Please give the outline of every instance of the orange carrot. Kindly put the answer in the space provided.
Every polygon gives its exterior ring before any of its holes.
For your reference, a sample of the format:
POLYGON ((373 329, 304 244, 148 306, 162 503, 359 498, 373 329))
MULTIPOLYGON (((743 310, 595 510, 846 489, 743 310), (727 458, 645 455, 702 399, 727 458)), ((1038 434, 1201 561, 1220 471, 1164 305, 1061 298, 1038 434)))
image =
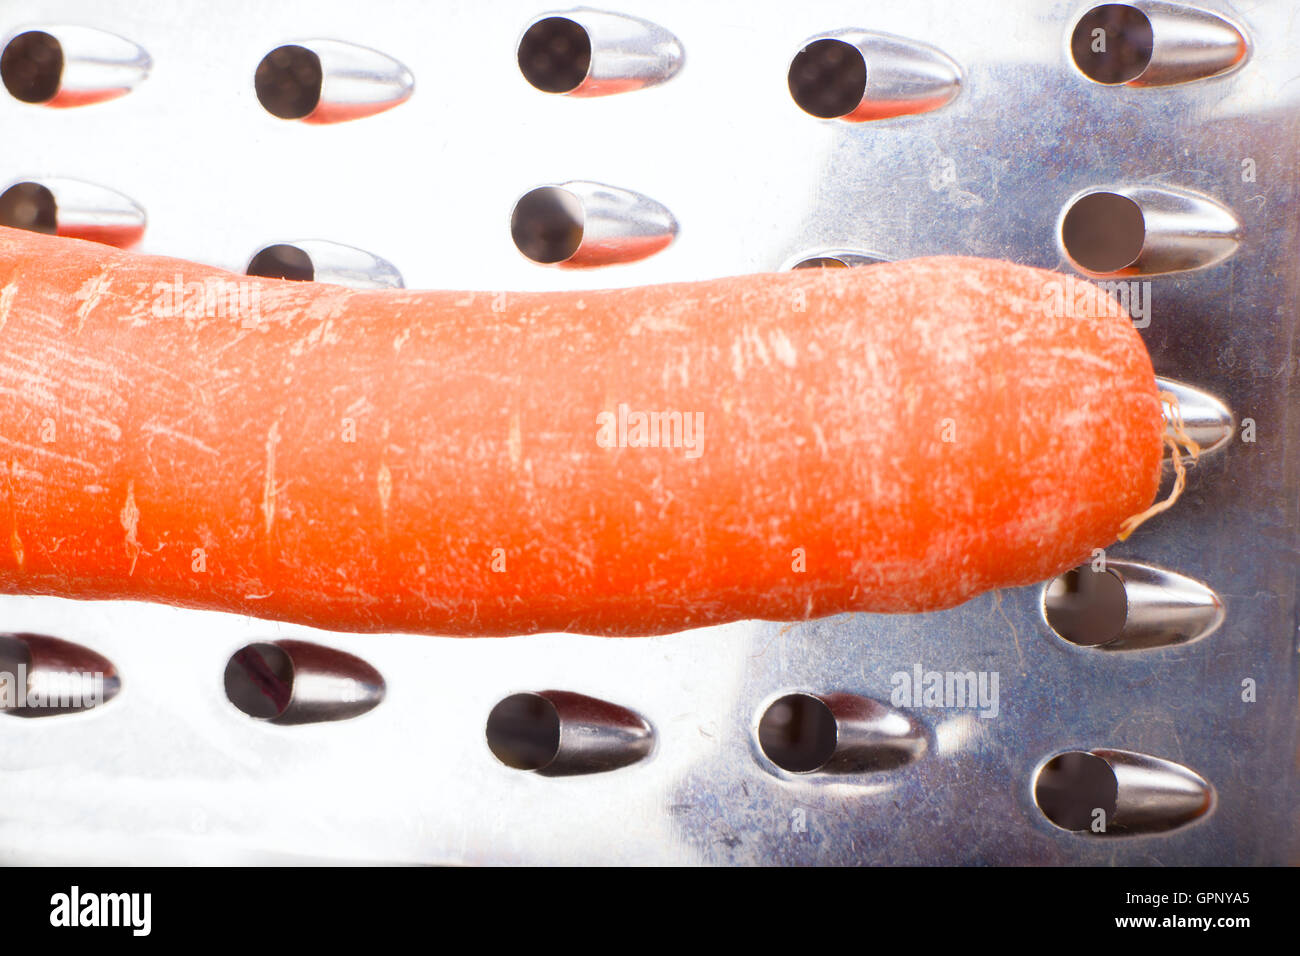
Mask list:
POLYGON ((485 635, 555 631, 637 636, 748 618, 796 620, 849 611, 923 611, 950 607, 989 589, 1044 581, 1114 541, 1125 520, 1149 507, 1158 490, 1165 425, 1149 356, 1125 314, 1080 319, 1044 307, 1057 274, 997 261, 944 256, 849 270, 804 270, 643 288, 563 293, 357 291, 321 284, 253 279, 186 262, 136 255, 88 243, 0 229, 0 549, 0 591, 84 598, 132 598, 235 611, 343 630, 485 635))

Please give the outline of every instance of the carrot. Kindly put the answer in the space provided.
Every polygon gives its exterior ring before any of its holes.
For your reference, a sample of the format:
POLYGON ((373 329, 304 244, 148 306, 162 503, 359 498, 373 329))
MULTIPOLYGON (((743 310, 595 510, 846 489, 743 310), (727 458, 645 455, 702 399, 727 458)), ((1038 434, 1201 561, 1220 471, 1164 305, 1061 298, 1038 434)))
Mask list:
POLYGON ((944 256, 850 270, 804 270, 653 287, 562 293, 358 291, 321 284, 253 279, 186 262, 133 254, 78 241, 0 229, 0 562, 0 591, 84 598, 132 598, 232 611, 344 630, 486 635, 555 631, 637 636, 748 618, 796 620, 849 611, 910 612, 947 608, 989 589, 1041 582, 1114 542, 1125 521, 1150 506, 1158 490, 1165 426, 1150 359, 1126 315, 1080 318, 1044 308, 1045 290, 1062 276, 999 261, 944 256))

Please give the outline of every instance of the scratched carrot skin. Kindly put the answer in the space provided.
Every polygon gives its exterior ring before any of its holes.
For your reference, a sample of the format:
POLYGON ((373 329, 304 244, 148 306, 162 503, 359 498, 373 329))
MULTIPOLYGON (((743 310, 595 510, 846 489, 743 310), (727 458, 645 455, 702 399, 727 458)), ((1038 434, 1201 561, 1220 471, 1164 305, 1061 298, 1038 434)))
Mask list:
POLYGON ((1150 359, 1127 317, 1054 317, 1043 303, 1054 274, 998 261, 941 257, 849 270, 808 270, 603 292, 533 293, 371 291, 240 277, 195 264, 120 252, 98 245, 0 229, 0 521, 0 590, 13 593, 154 600, 355 630, 490 635, 564 630, 611 635, 645 635, 746 618, 795 620, 848 611, 923 611, 953 606, 985 590, 1046 580, 1114 541, 1122 521, 1150 505, 1157 491, 1164 425, 1150 359), (658 415, 660 447, 641 447, 649 411, 658 415))

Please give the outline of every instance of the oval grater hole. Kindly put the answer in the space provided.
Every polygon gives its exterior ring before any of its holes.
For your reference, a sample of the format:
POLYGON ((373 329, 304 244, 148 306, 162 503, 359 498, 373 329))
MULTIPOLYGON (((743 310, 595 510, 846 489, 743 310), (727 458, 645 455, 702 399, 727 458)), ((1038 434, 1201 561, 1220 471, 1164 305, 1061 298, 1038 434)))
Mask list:
POLYGON ((1105 644, 1117 638, 1127 622, 1128 610, 1127 590, 1122 578, 1112 570, 1096 571, 1087 566, 1064 573, 1051 582, 1046 589, 1044 601, 1045 616, 1049 625, 1063 639, 1079 646, 1095 646, 1105 644))
POLYGON ((55 37, 42 31, 28 31, 13 37, 6 45, 0 57, 0 77, 9 93, 20 101, 38 104, 53 100, 59 91, 64 64, 64 57, 61 45, 55 37))
POLYGON ((780 768, 795 773, 805 773, 817 770, 824 766, 833 756, 837 742, 837 724, 830 707, 816 695, 797 693, 781 697, 769 706, 760 720, 758 730, 759 744, 765 755, 780 768))
POLYGON ((1106 4, 1091 9, 1076 24, 1071 40, 1071 53, 1076 66, 1088 78, 1098 83, 1109 85, 1123 84, 1139 77, 1150 64, 1153 48, 1153 30, 1149 18, 1140 10, 1126 4, 1106 4))
POLYGON ((788 72, 788 85, 792 98, 801 109, 814 116, 827 119, 843 117, 857 109, 865 93, 867 72, 865 61, 860 51, 853 45, 837 39, 825 38, 810 43, 794 57, 788 72))
POLYGON ((310 256, 304 251, 290 244, 274 244, 261 249, 251 259, 245 271, 248 275, 261 277, 299 281, 313 281, 315 273, 314 266, 310 256))
POLYGON ((51 235, 57 233, 57 204, 51 190, 39 183, 21 182, 9 187, 0 196, 0 225, 51 235))
POLYGON ((1091 753, 1075 751, 1057 755, 1047 762, 1038 773, 1034 782, 1034 799, 1041 812, 1055 825, 1065 830, 1078 831, 1088 830, 1098 818, 1108 825, 1115 815, 1118 793, 1118 784, 1113 770, 1105 760, 1091 753), (1104 818, 1099 817, 1097 810, 1104 812, 1104 818))
POLYGON ((799 261, 790 268, 795 269, 828 268, 849 268, 848 264, 842 260, 831 256, 815 256, 799 261))
POLYGON ((534 87, 547 93, 568 93, 578 88, 588 76, 591 60, 591 40, 586 30, 579 23, 564 17, 548 17, 533 23, 523 34, 517 50, 518 65, 525 79, 534 87))
POLYGON ((501 700, 492 710, 487 720, 486 733, 489 750, 505 765, 518 770, 539 770, 553 762, 559 753, 561 721, 556 707, 548 700, 535 693, 519 693, 501 700))
POLYGON ((1103 274, 1116 272, 1133 264, 1141 253, 1145 239, 1145 223, 1141 209, 1132 199, 1109 192, 1094 192, 1077 199, 1066 213, 1061 226, 1061 241, 1073 262, 1086 271, 1103 274))
POLYGON ((254 643, 243 648, 231 657, 225 670, 224 681, 227 698, 242 712, 257 719, 269 720, 281 716, 289 707, 293 693, 294 670, 291 658, 285 650, 272 643, 254 643))
POLYGON ((302 46, 290 44, 281 46, 273 50, 262 59, 255 72, 254 83, 258 100, 269 113, 281 119, 301 119, 310 115, 320 103, 323 78, 323 72, 320 60, 316 53, 302 46))
POLYGON ((121 679, 113 663, 95 651, 78 644, 41 634, 27 633, 0 633, 0 714, 29 718, 38 718, 86 711, 111 701, 121 689, 121 679))
POLYGON ((580 199, 567 190, 558 187, 548 186, 534 189, 518 200, 512 213, 511 230, 513 239, 520 252, 533 261, 546 264, 562 262, 572 257, 582 242, 584 231, 585 217, 580 199))
POLYGON ((888 260, 872 253, 850 250, 825 249, 820 251, 799 256, 787 261, 780 269, 784 270, 857 268, 884 263, 888 260))

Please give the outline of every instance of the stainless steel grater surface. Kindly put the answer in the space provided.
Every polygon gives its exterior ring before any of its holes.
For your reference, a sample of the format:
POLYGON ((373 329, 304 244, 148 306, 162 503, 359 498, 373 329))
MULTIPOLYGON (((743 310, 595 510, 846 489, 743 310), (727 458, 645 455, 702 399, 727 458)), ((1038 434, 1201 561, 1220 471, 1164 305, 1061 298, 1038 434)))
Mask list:
MULTIPOLYGON (((1063 210, 1096 187, 1141 199, 1155 251, 1193 264, 1215 238, 1216 207, 1237 225, 1200 269, 1130 277, 1150 283, 1150 321, 1142 332, 1158 373, 1214 395, 1236 415, 1230 439, 1193 468, 1183 500, 1106 555, 1128 565, 1128 622, 1177 639, 1119 652, 1071 644, 1047 626, 1041 585, 987 595, 949 612, 915 616, 848 615, 791 626, 753 622, 637 641, 553 635, 487 640, 337 634, 229 615, 138 604, 0 597, 0 632, 50 634, 104 654, 121 674, 121 694, 89 712, 25 720, 0 714, 0 861, 15 863, 160 862, 1281 864, 1300 855, 1297 785, 1300 415, 1296 415, 1297 193, 1300 182, 1300 21, 1291 2, 1197 3, 1242 31, 1248 58, 1224 75, 1154 87, 1092 83, 1071 61, 1071 31, 1093 4, 1049 0, 775 3, 623 2, 602 11, 649 20, 681 43, 676 73, 650 88, 590 97, 542 93, 522 77, 515 51, 524 28, 550 10, 523 2, 285 2, 8 0, 0 9, 0 34, 79 25, 131 41, 149 58, 148 75, 115 100, 60 110, 0 94, 3 182, 74 181, 114 190, 148 215, 140 250, 241 269, 260 248, 281 241, 325 239, 390 262, 409 288, 590 289, 764 271, 834 251, 891 259, 947 252, 1005 258, 1078 276, 1059 240, 1063 210), (925 752, 876 771, 791 773, 774 765, 757 741, 764 709, 785 694, 854 695, 890 704, 895 674, 926 671, 998 674, 999 713, 925 706, 908 710, 925 752), (811 117, 792 100, 786 73, 808 40, 855 30, 916 40, 939 85, 946 60, 960 71, 959 91, 939 109, 856 123, 811 117), (484 739, 487 716, 509 695, 555 688, 624 706, 649 723, 649 755, 614 771, 564 776, 522 772, 497 760, 484 739), (250 719, 228 701, 222 678, 230 656, 247 644, 288 638, 346 650, 375 667, 387 686, 380 706, 352 719, 289 726, 250 719), (573 182, 603 184, 649 199, 647 230, 678 228, 668 247, 640 261, 583 270, 549 269, 522 256, 511 237, 511 209, 532 188, 573 182), (409 99, 366 117, 338 123, 279 120, 258 103, 253 74, 273 48, 322 40, 355 45, 397 61, 415 82, 409 99), (1157 820, 1169 795, 1141 788, 1167 770, 1137 767, 1105 751, 1147 755, 1195 772, 1213 788, 1207 813, 1166 832, 1069 832, 1049 822, 1035 801, 1035 780, 1047 760, 1069 751, 1103 751, 1131 812, 1157 820), (1215 592, 1223 623, 1197 641, 1177 629, 1195 587, 1144 567, 1174 572, 1215 592), (1204 235, 1162 238, 1155 225, 1179 200, 1210 221, 1204 235)), ((1151 15, 1158 60, 1170 38, 1206 29, 1191 8, 1139 2, 1151 15)), ((643 224, 619 222, 619 193, 591 194, 591 230, 634 235, 643 224)), ((600 61, 611 74, 671 68, 673 44, 660 37, 643 56, 600 61)), ((392 274, 326 246, 363 277, 392 274)), ((325 42, 319 60, 330 71, 350 54, 325 42)), ((353 103, 341 65, 339 100, 353 103)), ((386 75, 400 99, 405 73, 386 75)))

